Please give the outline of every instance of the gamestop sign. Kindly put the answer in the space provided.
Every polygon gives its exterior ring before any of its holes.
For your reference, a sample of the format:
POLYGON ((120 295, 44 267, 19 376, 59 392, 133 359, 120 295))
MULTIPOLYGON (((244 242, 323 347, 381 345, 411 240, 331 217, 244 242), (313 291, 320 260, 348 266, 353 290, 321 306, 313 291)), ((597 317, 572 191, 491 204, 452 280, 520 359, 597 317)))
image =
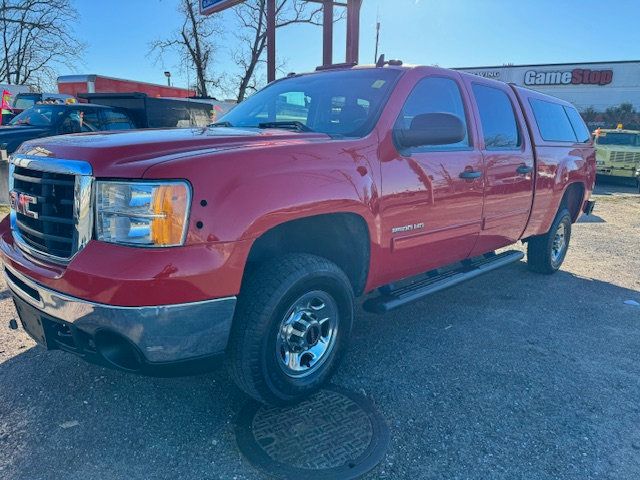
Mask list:
POLYGON ((613 79, 613 71, 609 69, 605 70, 596 70, 576 68, 576 69, 565 71, 542 71, 530 70, 525 73, 524 80, 524 84, 528 86, 536 86, 547 85, 551 86, 558 85, 595 85, 602 86, 610 84, 613 79))

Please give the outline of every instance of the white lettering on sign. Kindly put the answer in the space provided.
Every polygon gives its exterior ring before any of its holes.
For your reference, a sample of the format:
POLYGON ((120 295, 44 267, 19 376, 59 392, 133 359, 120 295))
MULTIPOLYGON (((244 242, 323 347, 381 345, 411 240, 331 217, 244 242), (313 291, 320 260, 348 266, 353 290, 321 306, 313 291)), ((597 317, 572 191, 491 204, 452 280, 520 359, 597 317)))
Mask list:
POLYGON ((577 68, 570 71, 542 71, 530 70, 525 73, 524 80, 524 84, 528 86, 547 85, 597 85, 602 86, 610 84, 613 79, 613 70, 599 70, 581 69, 577 68))

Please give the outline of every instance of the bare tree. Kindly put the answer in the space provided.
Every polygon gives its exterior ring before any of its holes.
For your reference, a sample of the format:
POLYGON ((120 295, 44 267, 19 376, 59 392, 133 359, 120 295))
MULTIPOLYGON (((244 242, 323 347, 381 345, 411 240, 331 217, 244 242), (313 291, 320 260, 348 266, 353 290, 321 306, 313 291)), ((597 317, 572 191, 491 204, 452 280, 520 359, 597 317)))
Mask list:
POLYGON ((213 39, 215 35, 220 33, 215 20, 199 14, 198 0, 180 0, 179 11, 183 17, 182 27, 173 34, 171 38, 156 41, 151 44, 151 50, 158 52, 160 58, 169 50, 175 50, 182 56, 181 60, 195 70, 196 76, 196 89, 199 96, 208 97, 208 86, 217 86, 219 81, 212 78, 209 71, 212 63, 215 46, 213 39))
MULTIPOLYGON (((257 75, 257 67, 263 60, 267 39, 266 16, 266 0, 250 0, 234 8, 241 30, 236 36, 240 43, 239 48, 233 52, 233 58, 240 68, 240 73, 237 78, 238 85, 237 90, 237 98, 238 102, 242 101, 249 92, 257 90, 263 79, 257 75)), ((321 15, 322 7, 315 4, 311 8, 309 3, 302 0, 278 0, 276 4, 276 27, 281 28, 289 25, 304 23, 315 25, 321 25, 322 20, 321 15)))
POLYGON ((598 118, 600 114, 593 106, 590 106, 585 108, 580 112, 585 122, 589 125, 595 122, 598 118))
POLYGON ((0 81, 12 84, 33 84, 40 85, 51 81, 55 74, 56 66, 73 66, 73 61, 78 59, 85 46, 75 38, 71 25, 77 20, 78 15, 70 0, 0 0, 0 25, 2 29, 0 41, 0 81))
POLYGON ((630 102, 624 102, 617 106, 607 108, 604 114, 605 119, 607 123, 613 125, 614 127, 620 124, 624 125, 634 123, 637 119, 637 112, 634 107, 630 102))

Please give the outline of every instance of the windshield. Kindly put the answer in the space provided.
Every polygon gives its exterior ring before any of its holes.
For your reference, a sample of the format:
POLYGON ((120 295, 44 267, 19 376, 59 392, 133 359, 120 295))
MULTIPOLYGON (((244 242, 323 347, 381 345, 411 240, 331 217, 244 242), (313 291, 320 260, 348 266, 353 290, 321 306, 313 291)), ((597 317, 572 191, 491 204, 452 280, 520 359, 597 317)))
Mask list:
POLYGON ((640 134, 630 133, 610 133, 602 132, 596 139, 596 143, 600 145, 608 145, 629 146, 633 146, 640 147, 640 134))
POLYGON ((24 111, 11 120, 10 125, 22 125, 45 126, 50 126, 55 125, 64 112, 64 107, 53 105, 38 105, 24 111))
POLYGON ((38 100, 38 98, 36 97, 21 97, 19 96, 15 99, 13 107, 20 110, 25 110, 34 106, 38 100))
POLYGON ((217 125, 239 127, 270 128, 293 128, 299 131, 314 131, 339 136, 364 136, 372 130, 400 72, 400 70, 379 69, 338 71, 295 77, 277 82, 258 92, 237 106, 221 119, 217 125))

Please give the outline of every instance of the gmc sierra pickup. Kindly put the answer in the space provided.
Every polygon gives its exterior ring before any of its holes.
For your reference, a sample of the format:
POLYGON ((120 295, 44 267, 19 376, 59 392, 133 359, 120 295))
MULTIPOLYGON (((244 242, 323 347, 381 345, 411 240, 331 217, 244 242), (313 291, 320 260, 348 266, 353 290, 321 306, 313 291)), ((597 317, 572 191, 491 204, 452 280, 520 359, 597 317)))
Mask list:
POLYGON ((11 214, 0 227, 0 255, 23 328, 42 345, 71 352, 93 362, 135 372, 160 375, 195 372, 223 355, 238 386, 259 401, 278 404, 295 401, 315 391, 330 377, 347 348, 354 315, 354 298, 366 295, 365 310, 384 312, 523 258, 521 251, 494 251, 522 240, 528 244, 528 264, 535 272, 552 273, 559 269, 567 252, 573 222, 593 208, 590 198, 597 170, 591 135, 573 105, 520 87, 444 69, 380 65, 376 67, 344 68, 293 76, 274 82, 242 103, 209 128, 78 134, 26 142, 11 158, 11 214))

